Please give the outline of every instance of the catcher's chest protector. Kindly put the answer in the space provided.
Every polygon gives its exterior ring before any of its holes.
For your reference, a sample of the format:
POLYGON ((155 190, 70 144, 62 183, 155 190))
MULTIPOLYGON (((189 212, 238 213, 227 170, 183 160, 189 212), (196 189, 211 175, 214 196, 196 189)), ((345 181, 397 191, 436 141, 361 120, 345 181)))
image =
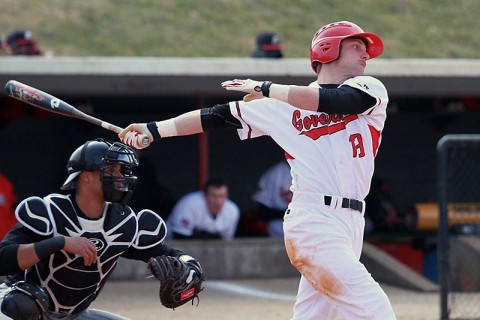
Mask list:
MULTIPOLYGON (((98 220, 87 220, 78 217, 69 197, 61 195, 50 195, 44 199, 46 205, 50 210, 51 214, 47 217, 51 226, 43 230, 51 229, 53 236, 62 235, 69 237, 81 236, 89 239, 96 246, 98 254, 97 262, 90 266, 85 266, 83 258, 61 251, 40 262, 29 270, 27 274, 27 281, 32 281, 38 283, 46 290, 51 299, 50 310, 57 313, 73 313, 86 309, 95 298, 97 294, 103 286, 109 274, 113 270, 120 255, 131 246, 135 239, 138 224, 134 212, 127 207, 124 213, 114 211, 112 205, 108 205, 102 218, 98 220)), ((38 217, 26 209, 23 214, 22 224, 38 225, 38 217)))

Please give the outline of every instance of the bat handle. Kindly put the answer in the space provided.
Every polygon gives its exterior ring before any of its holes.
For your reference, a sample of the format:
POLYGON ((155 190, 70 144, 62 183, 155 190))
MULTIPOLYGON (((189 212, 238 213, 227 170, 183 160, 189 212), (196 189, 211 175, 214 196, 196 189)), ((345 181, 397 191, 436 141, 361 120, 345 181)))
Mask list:
MULTIPOLYGON (((102 121, 101 124, 102 127, 106 129, 114 132, 118 134, 119 133, 124 130, 122 129, 124 128, 119 127, 104 121, 102 121)), ((146 136, 145 135, 142 139, 142 145, 145 147, 149 146, 150 142, 148 137, 146 136)))
POLYGON ((118 134, 119 133, 124 130, 122 129, 124 128, 119 127, 104 121, 103 121, 100 123, 101 127, 102 127, 106 129, 114 132, 118 134))
POLYGON ((142 145, 146 147, 149 146, 150 142, 148 137, 144 136, 146 137, 143 137, 142 141, 142 145))

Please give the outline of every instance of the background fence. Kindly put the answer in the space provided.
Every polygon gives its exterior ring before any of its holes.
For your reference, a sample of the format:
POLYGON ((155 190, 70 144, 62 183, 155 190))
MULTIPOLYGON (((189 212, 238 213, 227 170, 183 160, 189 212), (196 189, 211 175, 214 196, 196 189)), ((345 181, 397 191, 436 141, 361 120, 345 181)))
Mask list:
POLYGON ((478 278, 478 268, 480 241, 478 237, 480 233, 479 223, 480 207, 480 135, 445 135, 439 142, 437 146, 438 158, 437 166, 438 182, 438 198, 440 210, 440 222, 438 255, 440 284, 441 288, 441 319, 480 319, 480 282, 478 278), (454 219, 457 223, 453 224, 454 219))

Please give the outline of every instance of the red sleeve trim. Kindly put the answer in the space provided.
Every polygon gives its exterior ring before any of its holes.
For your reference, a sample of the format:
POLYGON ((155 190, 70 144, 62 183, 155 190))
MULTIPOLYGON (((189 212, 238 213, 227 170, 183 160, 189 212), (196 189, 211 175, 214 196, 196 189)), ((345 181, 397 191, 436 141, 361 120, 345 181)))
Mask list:
POLYGON ((372 141, 373 156, 376 157, 379 146, 381 134, 381 131, 378 130, 373 127, 374 126, 368 125, 369 130, 371 135, 372 141))
POLYGON ((286 151, 284 151, 284 155, 286 160, 293 159, 291 160, 296 159, 286 151))

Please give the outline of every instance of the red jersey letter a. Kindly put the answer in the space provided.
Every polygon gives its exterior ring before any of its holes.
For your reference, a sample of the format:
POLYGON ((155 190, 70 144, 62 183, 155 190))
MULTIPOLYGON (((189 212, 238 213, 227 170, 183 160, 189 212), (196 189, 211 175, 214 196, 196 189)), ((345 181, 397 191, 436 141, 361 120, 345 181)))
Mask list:
POLYGON ((355 159, 355 157, 359 157, 360 158, 365 156, 365 152, 362 138, 361 134, 357 134, 359 133, 350 135, 349 141, 351 142, 353 154, 352 155, 355 159))

